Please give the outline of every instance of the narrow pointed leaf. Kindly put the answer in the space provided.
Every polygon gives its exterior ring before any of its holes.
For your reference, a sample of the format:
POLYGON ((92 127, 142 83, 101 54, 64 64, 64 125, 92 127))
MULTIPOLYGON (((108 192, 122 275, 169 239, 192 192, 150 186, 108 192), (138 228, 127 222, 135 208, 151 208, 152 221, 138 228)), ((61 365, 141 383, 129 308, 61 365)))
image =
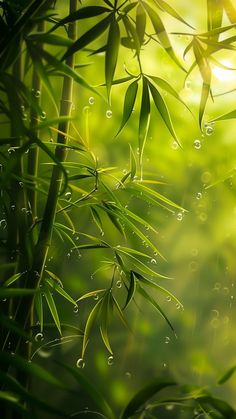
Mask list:
POLYGON ((130 176, 131 180, 133 180, 136 174, 137 167, 136 160, 133 150, 131 146, 132 145, 128 145, 130 146, 130 176))
POLYGON ((134 106, 137 94, 138 86, 138 82, 136 79, 135 81, 131 83, 127 89, 124 100, 123 111, 122 121, 119 129, 116 135, 117 136, 121 131, 125 125, 128 121, 132 113, 134 106))
POLYGON ((24 273, 17 273, 13 275, 4 282, 4 286, 7 287, 17 281, 23 274, 24 273))
POLYGON ((162 309, 161 308, 155 299, 146 292, 146 290, 139 285, 137 287, 137 291, 154 307, 165 320, 173 332, 175 333, 175 332, 174 328, 169 320, 162 309))
POLYGON ((113 303, 110 292, 107 292, 103 300, 100 310, 100 331, 102 339, 108 351, 112 354, 113 354, 108 335, 108 324, 112 314, 113 303))
POLYGON ((129 329, 129 326, 125 318, 122 310, 121 309, 119 304, 113 294, 112 297, 112 301, 113 299, 114 306, 116 309, 119 317, 123 324, 129 329))
POLYGON ((92 214, 93 219, 98 228, 100 232, 103 232, 103 227, 102 223, 101 218, 97 210, 92 206, 91 205, 90 210, 92 214))
POLYGON ((211 120, 211 122, 219 121, 222 120, 235 119, 236 117, 236 110, 232 110, 234 111, 231 111, 218 117, 211 120))
POLYGON ((136 11, 136 31, 138 35, 139 39, 140 45, 142 45, 144 41, 144 38, 146 26, 146 12, 145 14, 143 7, 140 5, 142 4, 138 4, 136 11))
POLYGON ((152 83, 149 83, 149 87, 153 98, 154 103, 164 122, 169 131, 173 137, 179 145, 181 148, 181 145, 173 127, 173 126, 169 112, 169 111, 163 98, 160 93, 152 83))
POLYGON ((45 33, 31 33, 27 38, 28 40, 33 41, 37 43, 43 43, 51 45, 62 46, 64 46, 69 47, 73 42, 71 39, 60 35, 45 33))
POLYGON ((78 299, 75 301, 78 302, 84 299, 92 297, 102 292, 104 292, 107 290, 105 289, 98 289, 100 290, 95 290, 87 293, 83 295, 78 299))
POLYGON ((113 16, 109 15, 91 28, 69 47, 67 51, 64 55, 62 59, 63 60, 70 56, 76 52, 82 49, 100 36, 106 30, 109 25, 113 16))
POLYGON ((153 27, 160 42, 162 46, 175 63, 182 69, 185 71, 185 70, 182 65, 179 61, 175 54, 175 53, 172 47, 168 36, 162 21, 157 13, 145 2, 141 3, 143 4, 152 23, 153 27))
POLYGON ((82 347, 82 351, 81 355, 83 359, 84 357, 84 356, 86 348, 89 338, 92 328, 97 317, 99 312, 102 301, 102 299, 100 299, 93 308, 90 313, 87 319, 87 320, 84 333, 82 347))
POLYGON ((144 405, 146 403, 150 400, 150 398, 163 389, 170 386, 176 385, 176 383, 172 381, 162 381, 159 379, 144 387, 133 396, 133 397, 125 408, 121 416, 121 419, 127 419, 133 417, 144 405))
POLYGON ((148 132, 150 120, 150 101, 148 83, 147 79, 144 76, 143 81, 143 86, 141 102, 141 106, 139 120, 139 158, 142 162, 142 158, 146 140, 148 132))
POLYGON ((1 288, 0 289, 0 298, 11 298, 25 296, 34 294, 38 292, 39 291, 35 289, 23 288, 8 288, 3 287, 1 288))
MULTIPOLYGON (((207 0, 207 17, 208 31, 212 30, 213 29, 218 28, 222 26, 223 8, 223 2, 219 2, 214 0, 207 0)), ((216 40, 218 37, 219 36, 216 36, 216 40)))
POLYGON ((76 305, 76 301, 59 285, 50 279, 46 279, 46 281, 49 285, 50 287, 67 300, 74 305, 76 305))
POLYGON ((110 26, 108 36, 106 53, 105 62, 105 75, 107 91, 108 100, 110 103, 110 92, 115 72, 117 61, 119 49, 120 39, 120 31, 119 26, 115 18, 115 15, 113 15, 110 26))
POLYGON ((193 29, 195 28, 192 26, 177 13, 170 5, 163 0, 154 0, 156 4, 160 7, 160 9, 164 11, 176 19, 193 29))
POLYGON ((128 38, 122 38, 127 40, 127 47, 132 49, 136 51, 137 56, 139 56, 140 52, 140 43, 138 35, 135 27, 128 16, 126 15, 122 15, 122 19, 128 36, 126 37, 128 38))
POLYGON ((236 10, 231 0, 223 0, 224 8, 227 15, 231 23, 236 23, 236 10))
POLYGON ((135 294, 136 288, 136 279, 132 271, 130 272, 129 281, 130 281, 128 291, 126 301, 123 310, 127 307, 132 300, 135 294))
POLYGON ((230 379, 235 372, 236 370, 236 366, 234 366, 232 367, 225 372, 222 377, 218 380, 218 384, 221 385, 223 384, 230 379))
POLYGON ((60 334, 61 334, 61 327, 59 318, 56 306, 53 298, 50 291, 48 290, 44 290, 45 297, 50 311, 53 318, 56 326, 60 334))
POLYGON ((57 27, 62 26, 68 23, 74 22, 78 20, 89 18, 91 18, 95 16, 97 16, 106 12, 110 12, 111 10, 105 7, 101 6, 88 6, 77 10, 59 21, 50 31, 54 31, 57 27))

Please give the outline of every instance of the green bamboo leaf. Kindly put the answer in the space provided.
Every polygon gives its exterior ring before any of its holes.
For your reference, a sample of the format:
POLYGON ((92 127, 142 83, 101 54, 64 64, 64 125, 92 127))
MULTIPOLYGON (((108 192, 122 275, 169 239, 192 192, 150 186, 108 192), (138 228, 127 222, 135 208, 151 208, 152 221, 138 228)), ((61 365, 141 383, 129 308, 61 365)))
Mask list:
POLYGON ((176 383, 172 381, 166 381, 158 379, 149 384, 144 387, 134 395, 125 408, 121 416, 121 419, 126 419, 130 418, 142 408, 150 399, 152 397, 163 389, 167 387, 176 385, 176 383))
POLYGON ((101 233, 103 232, 103 227, 100 215, 99 214, 96 209, 92 206, 90 206, 90 210, 92 214, 93 219, 98 228, 101 233))
MULTIPOLYGON (((142 272, 148 275, 149 275, 163 279, 171 279, 171 278, 158 273, 143 263, 140 259, 140 258, 135 257, 132 252, 124 250, 124 248, 116 248, 117 250, 118 251, 122 253, 127 257, 131 259, 136 268, 137 268, 142 272)), ((164 258, 161 254, 160 256, 164 259, 164 258)), ((124 268, 123 270, 125 271, 126 269, 124 268)))
MULTIPOLYGON (((138 3, 137 0, 136 2, 132 2, 129 4, 125 5, 125 6, 122 10, 122 11, 124 14, 128 14, 138 3)), ((124 3, 119 7, 121 7, 126 3, 124 3)))
POLYGON ((1 287, 0 290, 0 298, 11 298, 25 296, 34 294, 38 292, 39 291, 35 289, 23 288, 9 288, 1 287))
POLYGON ((118 252, 120 250, 126 252, 130 254, 134 254, 150 260, 151 258, 152 260, 152 257, 145 253, 139 251, 135 249, 130 248, 123 246, 122 246, 119 245, 115 247, 115 250, 116 248, 118 252))
POLYGON ((69 15, 59 21, 50 31, 54 31, 60 26, 62 26, 68 23, 74 22, 78 20, 95 17, 106 12, 110 12, 111 10, 105 7, 101 6, 87 6, 69 14, 69 15))
POLYGON ((95 290, 87 293, 83 295, 78 299, 77 298, 76 303, 84 299, 88 298, 93 297, 102 292, 104 292, 107 290, 105 289, 98 289, 100 290, 95 290))
POLYGON ((132 271, 130 271, 129 280, 129 286, 126 301, 123 310, 127 307, 132 300, 135 294, 136 288, 136 279, 132 271))
POLYGON ((115 419, 115 418, 110 407, 105 399, 100 393, 97 389, 97 387, 96 387, 91 384, 91 380, 89 381, 78 369, 72 368, 66 364, 56 361, 56 363, 62 367, 70 373, 75 379, 79 384, 82 390, 87 393, 87 394, 96 404, 99 409, 105 414, 107 419, 115 419))
POLYGON ((52 280, 46 279, 47 284, 54 290, 58 293, 75 306, 76 305, 77 305, 75 300, 59 285, 52 280))
POLYGON ((60 388, 65 389, 65 386, 56 378, 52 374, 42 367, 37 364, 33 362, 29 362, 20 356, 16 354, 11 354, 7 352, 1 352, 0 355, 0 362, 3 366, 5 364, 11 365, 24 372, 28 375, 30 376, 34 376, 52 385, 60 388))
POLYGON ((140 286, 140 284, 138 284, 137 289, 138 292, 154 307, 165 320, 171 329, 174 333, 175 335, 175 331, 174 328, 169 320, 162 309, 161 308, 155 299, 147 293, 145 289, 140 286))
POLYGON ((115 18, 115 14, 113 14, 112 19, 110 25, 108 36, 106 53, 105 60, 105 75, 107 91, 108 100, 110 103, 110 93, 113 80, 117 63, 118 54, 119 50, 120 38, 120 31, 119 26, 115 18))
POLYGON ((6 391, 0 391, 0 396, 1 404, 5 404, 6 403, 11 405, 11 410, 12 408, 14 412, 18 412, 18 416, 20 414, 21 417, 26 418, 30 418, 30 413, 26 408, 26 407, 20 404, 19 399, 19 395, 6 391))
POLYGON ((150 120, 150 101, 148 84, 148 80, 144 77, 143 78, 143 85, 141 102, 141 106, 139 120, 139 130, 138 128, 139 136, 139 159, 141 163, 142 159, 145 144, 148 132, 150 120))
POLYGON ((82 347, 82 351, 81 355, 83 359, 84 357, 84 356, 86 348, 92 328, 100 310, 100 306, 103 300, 104 299, 100 299, 93 308, 90 313, 87 319, 85 328, 84 333, 82 347))
POLYGON ((203 117, 208 97, 209 97, 211 81, 211 68, 207 60, 204 55, 204 51, 199 42, 195 39, 193 42, 193 50, 195 57, 196 62, 198 66, 203 82, 199 112, 199 126, 201 127, 203 117))
POLYGON ((123 312, 118 302, 114 296, 113 294, 111 297, 113 301, 114 305, 115 309, 116 307, 117 313, 118 315, 123 324, 129 329, 130 329, 130 328, 123 314, 123 312))
POLYGON ((138 82, 136 79, 135 81, 131 83, 127 89, 124 100, 123 111, 122 121, 119 129, 115 137, 119 134, 125 125, 128 121, 132 113, 136 98, 137 94, 138 86, 138 82))
MULTIPOLYGON (((20 398, 19 394, 10 392, 8 391, 0 391, 0 398, 1 400, 16 404, 18 404, 20 398)), ((25 411, 25 409, 23 409, 23 406, 22 406, 19 403, 18 407, 22 407, 22 412, 23 411, 25 411)))
POLYGON ((136 272, 134 272, 134 274, 138 280, 142 282, 142 283, 159 291, 163 293, 172 299, 177 303, 179 307, 183 308, 183 306, 177 298, 169 291, 165 288, 155 283, 151 280, 148 279, 136 272))
POLYGON ((192 26, 177 13, 170 5, 163 0, 154 0, 158 7, 162 10, 166 12, 173 17, 191 28, 194 29, 194 27, 192 26))
POLYGON ((42 299, 42 295, 43 294, 39 293, 37 294, 36 294, 34 302, 35 303, 35 307, 37 314, 40 326, 40 330, 41 334, 43 332, 44 322, 43 304, 42 299))
POLYGON ((180 206, 174 202, 158 192, 146 186, 141 183, 137 182, 133 183, 132 182, 129 186, 130 189, 136 189, 142 192, 146 197, 151 196, 152 196, 168 205, 178 209, 186 211, 180 206))
MULTIPOLYGON (((223 3, 221 2, 216 2, 213 0, 207 0, 207 19, 208 31, 210 31, 213 29, 218 28, 222 26, 223 8, 223 3)), ((215 37, 218 38, 218 37, 219 36, 215 37)))
POLYGON ((220 399, 214 397, 210 395, 210 396, 201 396, 196 398, 197 402, 207 411, 210 410, 210 411, 210 413, 213 407, 217 412, 221 414, 221 418, 234 419, 236 418, 236 411, 226 402, 220 399), (210 407, 210 409, 209 409, 209 405, 210 407))
POLYGON ((137 8, 136 9, 136 31, 138 35, 139 39, 140 45, 142 45, 144 41, 144 38, 146 26, 146 15, 143 8, 141 4, 138 4, 137 8))
POLYGON ((104 297, 102 303, 100 310, 100 331, 102 339, 107 349, 110 353, 111 354, 113 354, 108 335, 108 324, 110 319, 112 315, 113 304, 110 291, 108 291, 104 297))
POLYGON ((50 311, 56 326, 61 336, 61 328, 60 321, 55 303, 51 293, 48 289, 45 289, 44 292, 45 297, 50 311))
POLYGON ((159 16, 146 2, 142 2, 143 5, 147 12, 152 23, 153 27, 160 42, 160 43, 167 53, 172 59, 181 69, 185 71, 185 70, 182 65, 179 61, 175 54, 175 53, 172 47, 168 36, 162 21, 159 16))
POLYGON ((43 43, 51 45, 61 46, 65 46, 68 47, 72 45, 73 41, 69 38, 59 35, 47 33, 42 33, 36 32, 38 33, 30 33, 26 39, 37 43, 43 43))
POLYGON ((94 40, 98 38, 107 28, 111 22, 112 17, 112 13, 111 13, 98 23, 95 25, 84 34, 76 41, 70 46, 62 58, 62 60, 66 60, 65 59, 86 46, 94 40))
POLYGON ((225 11, 231 23, 236 23, 236 10, 231 0, 223 0, 223 3, 225 11))
POLYGON ((137 167, 136 160, 133 150, 131 146, 132 145, 129 145, 130 149, 130 176, 131 180, 133 180, 136 174, 137 167))
POLYGON ((100 243, 96 244, 83 244, 73 247, 76 249, 96 249, 109 248, 110 246, 105 243, 104 244, 100 243))
POLYGON ((221 385, 223 384, 230 379, 235 372, 236 370, 236 366, 234 366, 232 367, 225 372, 222 377, 218 380, 217 384, 221 385))
POLYGON ((173 127, 173 126, 169 112, 169 111, 163 98, 160 93, 153 84, 149 82, 149 86, 153 99, 154 103, 164 122, 169 131, 173 137, 180 147, 181 147, 181 145, 173 127))
POLYGON ((24 273, 17 273, 13 275, 4 282, 4 286, 7 287, 17 281, 23 274, 24 273))
POLYGON ((231 111, 218 117, 211 120, 210 122, 214 122, 222 120, 235 119, 236 117, 236 110, 232 110, 234 111, 231 111))
POLYGON ((138 35, 135 27, 128 16, 126 15, 122 15, 122 17, 123 23, 127 33, 128 37, 123 39, 123 42, 126 38, 126 42, 128 44, 123 46, 127 46, 127 47, 135 50, 137 55, 139 56, 140 52, 140 48, 141 48, 138 35))

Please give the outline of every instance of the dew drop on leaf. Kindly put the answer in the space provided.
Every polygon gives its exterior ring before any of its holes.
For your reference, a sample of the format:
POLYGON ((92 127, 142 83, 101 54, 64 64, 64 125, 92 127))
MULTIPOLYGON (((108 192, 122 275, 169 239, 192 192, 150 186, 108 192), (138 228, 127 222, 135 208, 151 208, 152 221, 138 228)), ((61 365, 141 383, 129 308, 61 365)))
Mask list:
POLYGON ((76 363, 77 368, 83 369, 85 366, 85 362, 83 358, 79 358, 76 363))
POLYGON ((46 119, 46 112, 44 111, 43 110, 40 116, 40 117, 42 120, 46 119))
POLYGON ((112 116, 112 111, 111 110, 107 110, 106 112, 106 116, 109 120, 112 116))
POLYGON ((178 150, 178 145, 177 141, 173 141, 172 145, 172 149, 176 150, 177 148, 178 150))
POLYGON ((201 141, 197 139, 194 141, 194 148, 197 149, 197 150, 201 148, 201 141))
POLYGON ((122 287, 122 283, 121 280, 118 280, 116 283, 117 288, 121 288, 122 287))
POLYGON ((76 306, 78 305, 74 306, 73 311, 76 315, 77 314, 79 310, 78 306, 76 306))
POLYGON ((196 199, 199 200, 202 198, 202 194, 203 193, 199 192, 197 193, 196 194, 196 199))
POLYGON ((152 264, 156 264, 156 262, 157 264, 156 259, 152 258, 151 261, 152 264))
POLYGON ((183 215, 180 211, 177 215, 177 219, 178 221, 182 221, 183 217, 183 215))
POLYGON ((165 344, 169 344, 170 342, 170 338, 171 337, 167 336, 165 338, 165 344))
POLYGON ((2 219, 1 221, 0 219, 0 227, 1 229, 5 229, 7 227, 7 223, 6 219, 2 219))
POLYGON ((109 366, 113 365, 114 361, 114 360, 113 356, 109 356, 108 359, 108 361, 107 362, 109 366))
POLYGON ((41 333, 37 333, 35 336, 35 340, 36 342, 40 342, 44 340, 44 337, 42 333, 40 332, 41 333))
POLYGON ((68 191, 68 192, 65 193, 65 199, 69 201, 71 200, 72 194, 72 193, 68 191))
POLYGON ((90 97, 88 101, 90 105, 92 105, 96 102, 95 101, 94 97, 90 97))

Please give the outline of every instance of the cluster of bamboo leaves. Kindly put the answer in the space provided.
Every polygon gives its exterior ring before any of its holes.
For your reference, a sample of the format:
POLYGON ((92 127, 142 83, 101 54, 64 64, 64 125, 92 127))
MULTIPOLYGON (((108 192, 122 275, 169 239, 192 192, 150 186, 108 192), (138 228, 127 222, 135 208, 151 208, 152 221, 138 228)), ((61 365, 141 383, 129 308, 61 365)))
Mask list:
MULTIPOLYGON (((110 321, 114 314, 126 325, 125 310, 138 294, 155 308, 174 333, 174 327, 154 296, 153 290, 172 298, 180 308, 182 304, 159 282, 168 279, 155 269, 156 257, 163 257, 155 242, 156 229, 139 214, 127 208, 125 197, 131 194, 163 211, 184 211, 180 206, 161 194, 158 189, 161 181, 143 178, 142 161, 152 112, 158 111, 171 136, 179 143, 165 99, 166 92, 188 108, 172 85, 157 74, 145 74, 142 68, 142 51, 153 43, 165 52, 187 77, 197 66, 202 78, 202 90, 199 111, 199 125, 202 130, 204 112, 209 96, 213 96, 211 89, 211 63, 220 65, 214 57, 215 53, 223 49, 231 51, 235 49, 235 35, 220 41, 220 36, 236 26, 236 10, 230 0, 207 2, 207 31, 199 34, 170 4, 162 0, 144 1, 104 1, 85 3, 72 0, 64 3, 68 8, 67 16, 60 18, 60 2, 45 0, 23 1, 3 0, 0 4, 0 98, 1 128, 0 149, 1 169, 0 188, 0 206, 1 311, 0 315, 1 337, 1 398, 14 417, 29 417, 31 405, 59 414, 54 408, 37 399, 28 389, 28 377, 32 375, 45 380, 50 384, 65 389, 61 382, 34 362, 28 363, 34 354, 35 335, 42 336, 45 330, 55 327, 62 339, 67 339, 67 330, 82 337, 81 357, 82 362, 94 323, 98 324, 102 340, 109 353, 113 353, 108 331, 110 321), (127 86, 123 101, 122 119, 116 133, 117 138, 131 117, 134 106, 138 108, 139 117, 137 139, 139 150, 138 160, 130 144, 129 170, 122 176, 116 168, 100 166, 95 155, 79 132, 71 110, 75 83, 95 95, 105 96, 109 104, 116 85, 123 83, 127 86), (106 269, 110 270, 110 281, 104 289, 89 290, 81 296, 72 296, 63 286, 63 279, 46 267, 50 246, 59 240, 76 252, 103 249, 107 252, 106 269), (183 59, 176 55, 164 22, 165 13, 181 22, 191 40, 185 51, 184 56, 192 49, 194 59, 190 68, 186 70, 183 59), (82 300, 96 297, 83 331, 74 324, 65 325, 54 298, 55 294, 77 309, 82 300), (104 85, 95 87, 81 75, 82 65, 79 60, 81 51, 87 51, 88 55, 104 54, 104 85), (123 77, 116 78, 116 70, 122 48, 128 49, 136 58, 139 70, 136 75, 125 68, 123 77), (93 231, 84 231, 74 222, 76 214, 88 214, 95 227, 93 231), (127 238, 130 232, 146 244, 148 251, 132 248, 127 238), (107 224, 119 234, 122 245, 118 244, 106 233, 106 241, 102 236, 107 224), (125 301, 120 301, 114 285, 118 280, 126 291, 125 301), (53 86, 56 78, 61 80, 61 95, 57 94, 53 86), (49 101, 52 111, 47 116, 42 108, 45 101, 49 101), (52 324, 44 320, 45 305, 50 310, 52 324), (222 26, 223 12, 228 16, 229 26, 222 26), (146 236, 146 228, 152 233, 152 240, 146 236)), ((126 409, 122 417, 132 417, 141 405, 142 396, 138 396, 126 409)), ((235 118, 235 110, 216 119, 235 118)), ((208 394, 201 395, 205 410, 208 403, 208 394)), ((71 369, 81 383, 83 376, 71 369)), ((90 388, 88 383, 82 381, 81 385, 90 388)))

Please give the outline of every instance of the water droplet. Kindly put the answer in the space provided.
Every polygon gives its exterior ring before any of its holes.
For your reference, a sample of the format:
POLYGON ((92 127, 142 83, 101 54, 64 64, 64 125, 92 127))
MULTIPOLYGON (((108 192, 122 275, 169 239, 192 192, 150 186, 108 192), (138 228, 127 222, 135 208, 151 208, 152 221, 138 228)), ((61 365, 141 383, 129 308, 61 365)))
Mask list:
POLYGON ((27 120, 27 113, 23 113, 22 116, 22 120, 27 120))
POLYGON ((189 264, 189 269, 191 272, 195 272, 196 271, 198 267, 198 263, 195 261, 191 261, 189 264))
POLYGON ((194 141, 194 148, 198 150, 201 148, 201 141, 197 139, 194 141))
POLYGON ((45 359, 49 358, 52 354, 52 350, 51 350, 47 348, 40 348, 40 349, 37 353, 41 358, 45 359))
POLYGON ((83 358, 79 358, 76 363, 77 368, 83 369, 85 366, 85 362, 83 358))
POLYGON ((34 89, 32 89, 35 97, 38 98, 39 98, 41 94, 40 90, 38 90, 34 91, 34 89))
POLYGON ((106 112, 106 116, 109 120, 112 116, 112 111, 111 110, 107 110, 106 112))
POLYGON ((131 373, 130 372, 126 372, 125 375, 125 376, 127 379, 131 379, 131 373))
POLYGON ((77 314, 79 310, 79 308, 76 304, 76 306, 74 306, 73 311, 76 315, 77 314))
POLYGON ((156 264, 157 263, 156 259, 152 258, 151 261, 152 264, 156 264))
POLYGON ((15 148, 14 147, 10 147, 8 150, 8 153, 11 154, 15 152, 15 148))
POLYGON ((219 291, 221 287, 221 284, 218 282, 216 282, 214 286, 214 289, 213 290, 219 291))
POLYGON ((40 116, 40 117, 42 120, 46 119, 46 112, 44 111, 43 110, 40 116))
POLYGON ((19 184, 19 185, 22 189, 24 185, 24 183, 20 181, 19 184))
POLYGON ((177 142, 175 141, 173 141, 172 145, 172 149, 176 150, 177 148, 178 150, 178 146, 179 147, 177 142))
POLYGON ((197 193, 196 194, 196 199, 199 200, 202 198, 202 194, 203 193, 199 192, 197 193))
POLYGON ((42 333, 40 332, 41 333, 37 333, 35 336, 35 340, 36 342, 40 342, 44 340, 44 337, 42 333))
POLYGON ((108 359, 108 361, 107 362, 109 366, 113 365, 114 361, 114 360, 113 356, 109 356, 108 359))
POLYGON ((177 219, 178 221, 182 221, 183 217, 183 215, 180 211, 177 215, 177 219))
POLYGON ((169 296, 167 296, 166 299, 168 302, 171 302, 171 297, 169 296))
POLYGON ((72 193, 69 191, 65 193, 65 199, 68 201, 70 201, 72 196, 72 193))
POLYGON ((214 128, 212 124, 206 124, 205 127, 205 132, 207 136, 211 136, 213 133, 214 132, 214 128))
POLYGON ((229 293, 229 288, 227 287, 223 287, 223 293, 224 295, 228 295, 229 293))
POLYGON ((7 226, 7 224, 6 219, 2 219, 0 222, 0 227, 1 229, 5 229, 7 226))
POLYGON ((94 294, 93 299, 94 297, 94 299, 96 302, 99 298, 98 294, 94 294))
POLYGON ((150 229, 149 226, 145 226, 146 231, 148 231, 150 229))
POLYGON ((172 411, 174 409, 174 405, 170 404, 168 406, 167 404, 165 408, 167 409, 165 410, 172 411))
POLYGON ((121 288, 122 286, 122 281, 120 280, 119 279, 116 283, 117 288, 121 288))
POLYGON ((205 222, 207 219, 208 218, 206 213, 202 212, 199 217, 200 221, 205 222))
POLYGON ((182 306, 178 303, 176 303, 176 307, 178 311, 181 307, 182 306))
POLYGON ((165 338, 165 344, 169 344, 170 342, 170 338, 171 337, 167 336, 165 338))
POLYGON ((90 97, 88 101, 90 105, 92 105, 96 102, 95 101, 94 97, 90 97))
POLYGON ((167 364, 165 363, 163 363, 163 367, 166 368, 167 366, 167 364))

